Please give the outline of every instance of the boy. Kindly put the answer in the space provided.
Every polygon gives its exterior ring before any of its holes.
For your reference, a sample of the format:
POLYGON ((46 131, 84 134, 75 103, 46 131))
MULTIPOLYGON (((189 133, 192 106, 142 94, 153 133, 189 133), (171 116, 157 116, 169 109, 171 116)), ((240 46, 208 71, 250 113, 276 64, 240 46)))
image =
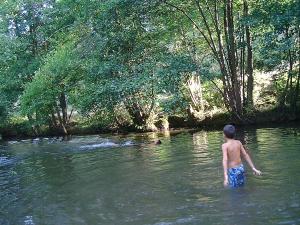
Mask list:
POLYGON ((241 154, 252 169, 255 175, 261 175, 261 171, 257 170, 254 165, 249 155, 248 155, 240 141, 234 140, 235 132, 235 127, 232 125, 226 125, 223 130, 224 134, 225 142, 222 146, 223 158, 224 180, 224 186, 237 187, 243 186, 245 181, 244 172, 245 172, 244 167, 241 160, 241 154))

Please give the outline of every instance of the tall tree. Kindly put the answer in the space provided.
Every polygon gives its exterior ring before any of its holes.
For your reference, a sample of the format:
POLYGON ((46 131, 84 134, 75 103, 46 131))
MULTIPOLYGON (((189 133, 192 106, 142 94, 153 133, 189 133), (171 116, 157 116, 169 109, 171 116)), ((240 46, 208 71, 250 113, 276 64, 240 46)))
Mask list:
MULTIPOLYGON (((220 1, 216 0, 212 1, 203 1, 195 0, 184 4, 176 1, 170 1, 164 0, 163 3, 181 13, 192 23, 194 28, 201 34, 213 55, 215 59, 219 64, 220 70, 222 77, 223 89, 222 93, 226 105, 236 118, 242 122, 246 122, 245 110, 243 109, 242 86, 241 74, 244 72, 239 69, 245 67, 238 64, 245 63, 238 57, 245 57, 237 54, 239 46, 238 45, 238 30, 236 22, 238 12, 242 10, 238 4, 234 4, 232 0, 228 0, 220 1), (198 16, 196 13, 198 10, 198 16)), ((247 97, 248 99, 247 104, 251 105, 253 102, 253 83, 252 50, 250 33, 248 24, 246 27, 246 36, 248 52, 247 56, 247 66, 248 82, 247 97)), ((244 15, 247 16, 248 12, 247 2, 244 0, 244 15)))

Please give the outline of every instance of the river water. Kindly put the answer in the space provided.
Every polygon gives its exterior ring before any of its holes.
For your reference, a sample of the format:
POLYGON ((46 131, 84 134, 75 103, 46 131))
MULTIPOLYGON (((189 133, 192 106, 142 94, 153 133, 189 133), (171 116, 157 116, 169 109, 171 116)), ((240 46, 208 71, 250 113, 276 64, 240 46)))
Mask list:
POLYGON ((50 139, 21 140, 0 143, 0 225, 92 225, 96 224, 111 225, 163 225, 184 224, 233 225, 300 224, 300 128, 267 128, 239 130, 237 138, 244 142, 257 168, 263 170, 263 176, 257 178, 248 169, 245 187, 233 190, 223 188, 222 156, 220 146, 223 141, 222 132, 211 131, 141 134, 122 136, 110 136, 106 135, 96 136, 74 137, 70 140, 50 139), (162 140, 162 144, 158 146, 145 144, 158 138, 162 140))

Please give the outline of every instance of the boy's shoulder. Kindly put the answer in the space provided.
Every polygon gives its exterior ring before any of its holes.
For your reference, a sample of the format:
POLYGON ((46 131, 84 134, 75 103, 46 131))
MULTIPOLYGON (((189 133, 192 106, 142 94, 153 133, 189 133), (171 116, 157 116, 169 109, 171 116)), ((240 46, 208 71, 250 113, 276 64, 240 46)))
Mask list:
POLYGON ((228 143, 226 142, 221 145, 222 150, 226 150, 228 145, 228 143))
POLYGON ((237 140, 235 140, 236 143, 240 145, 242 145, 241 141, 237 140))
POLYGON ((236 145, 234 144, 238 145, 242 145, 241 141, 237 140, 233 140, 233 142, 226 142, 222 144, 222 148, 227 148, 227 147, 232 145, 232 144, 236 145))

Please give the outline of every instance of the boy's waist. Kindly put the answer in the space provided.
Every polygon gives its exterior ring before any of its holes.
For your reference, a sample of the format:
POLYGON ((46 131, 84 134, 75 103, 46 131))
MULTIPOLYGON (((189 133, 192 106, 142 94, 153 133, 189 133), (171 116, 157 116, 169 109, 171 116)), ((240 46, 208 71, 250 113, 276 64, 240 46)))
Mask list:
POLYGON ((237 163, 229 165, 228 166, 228 170, 231 169, 242 167, 244 167, 243 163, 241 162, 237 163))

